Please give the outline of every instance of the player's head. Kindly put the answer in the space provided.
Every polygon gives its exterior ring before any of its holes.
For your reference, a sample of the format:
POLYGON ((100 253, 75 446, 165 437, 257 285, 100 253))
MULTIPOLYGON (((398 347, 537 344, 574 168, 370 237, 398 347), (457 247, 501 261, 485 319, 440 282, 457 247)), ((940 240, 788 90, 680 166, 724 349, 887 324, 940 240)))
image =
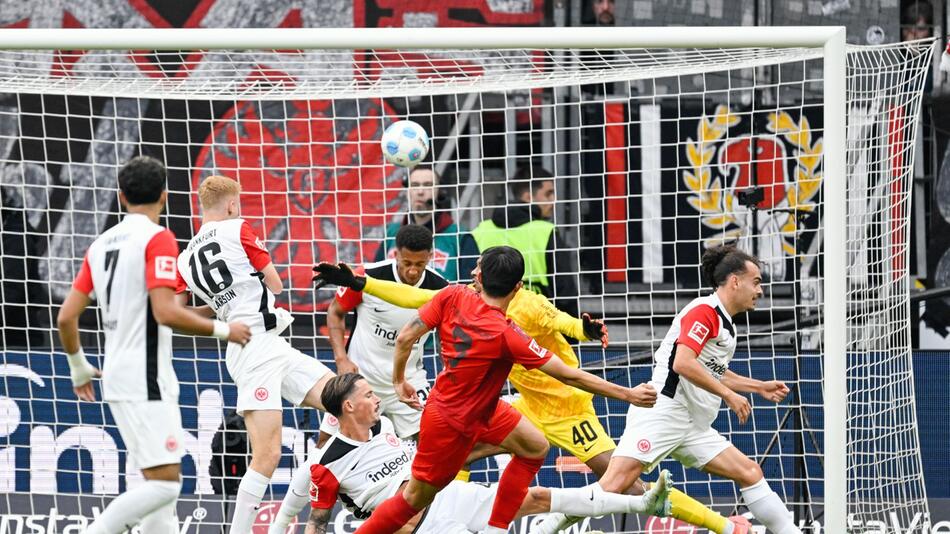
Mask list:
POLYGON ((555 188, 552 174, 542 167, 533 165, 519 167, 512 182, 511 191, 514 202, 528 203, 538 208, 542 218, 549 219, 553 218, 555 199, 555 188))
POLYGON ((224 176, 212 175, 203 180, 198 189, 198 196, 202 211, 205 217, 211 216, 220 219, 230 219, 240 216, 240 200, 241 186, 237 181, 224 176))
POLYGON ((501 298, 508 296, 522 287, 522 280, 525 269, 524 258, 518 250, 508 246, 497 246, 486 249, 480 256, 472 273, 475 284, 477 290, 490 297, 501 298))
POLYGON ((136 206, 160 203, 163 207, 167 197, 166 188, 167 176, 165 166, 157 159, 147 156, 139 156, 129 160, 118 172, 118 182, 121 202, 127 206, 136 206))
POLYGON ((727 244, 707 249, 702 257, 702 271, 707 281, 721 296, 725 296, 730 301, 735 313, 754 309, 756 300, 764 294, 761 285, 761 273, 757 258, 739 249, 733 244, 727 244))
POLYGON ((407 284, 414 285, 419 282, 432 256, 433 242, 432 232, 425 226, 410 224, 401 227, 397 232, 395 238, 396 249, 395 258, 398 274, 402 281, 407 284))
POLYGON ((367 426, 371 426, 379 420, 380 399, 376 396, 366 380, 359 373, 346 373, 334 377, 327 381, 321 395, 321 401, 327 412, 338 418, 342 423, 351 422, 367 426))
POLYGON ((430 166, 424 165, 418 165, 412 169, 406 183, 408 200, 410 204, 411 212, 416 213, 432 212, 435 208, 437 194, 437 190, 440 181, 440 177, 430 166))

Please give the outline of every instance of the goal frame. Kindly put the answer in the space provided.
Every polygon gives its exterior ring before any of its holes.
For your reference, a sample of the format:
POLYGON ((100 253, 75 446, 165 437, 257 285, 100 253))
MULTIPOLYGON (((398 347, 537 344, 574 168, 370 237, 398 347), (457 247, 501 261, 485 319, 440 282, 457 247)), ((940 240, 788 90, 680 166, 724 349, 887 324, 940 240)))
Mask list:
MULTIPOLYGON (((570 48, 583 49, 654 48, 735 48, 758 47, 781 48, 822 48, 824 123, 823 142, 824 194, 824 324, 845 325, 847 289, 846 218, 846 28, 842 26, 790 27, 670 27, 550 28, 546 27, 500 28, 369 28, 205 29, 6 29, 0 32, 0 50, 93 50, 338 49, 440 49, 570 48)), ((824 528, 829 532, 847 532, 847 328, 823 328, 824 360, 823 394, 824 404, 824 528)))

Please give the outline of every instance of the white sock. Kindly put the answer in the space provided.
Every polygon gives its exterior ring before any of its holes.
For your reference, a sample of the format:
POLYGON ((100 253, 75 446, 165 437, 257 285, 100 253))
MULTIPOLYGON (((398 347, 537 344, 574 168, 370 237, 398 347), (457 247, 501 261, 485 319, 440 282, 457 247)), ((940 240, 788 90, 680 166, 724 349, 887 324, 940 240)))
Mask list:
POLYGON ((562 513, 550 513, 538 524, 530 529, 529 534, 555 534, 561 530, 565 529, 579 520, 577 518, 569 517, 562 513))
POLYGON ((140 529, 143 534, 179 534, 179 528, 176 507, 176 500, 156 510, 143 518, 140 524, 140 529))
POLYGON ((775 492, 769 486, 766 480, 762 479, 757 483, 741 490, 746 505, 759 522, 765 525, 767 529, 775 534, 802 534, 794 523, 793 516, 775 492))
POLYGON ((617 494, 604 491, 597 482, 582 488, 550 488, 551 498, 550 511, 575 516, 592 517, 615 513, 644 513, 643 497, 617 494))
POLYGON ((287 492, 282 502, 273 522, 269 527, 268 534, 284 534, 296 515, 306 506, 309 500, 309 486, 311 478, 309 464, 305 464, 300 468, 295 470, 287 492))
POLYGON ((236 498, 229 534, 247 534, 251 532, 258 508, 269 484, 270 478, 249 468, 240 482, 236 498))
POLYGON ((136 487, 113 500, 86 531, 87 534, 118 534, 141 522, 144 517, 176 501, 181 488, 180 482, 176 482, 157 480, 146 480, 136 487))
POLYGON ((497 527, 489 526, 485 528, 487 529, 482 530, 480 534, 507 534, 509 529, 502 529, 497 527))

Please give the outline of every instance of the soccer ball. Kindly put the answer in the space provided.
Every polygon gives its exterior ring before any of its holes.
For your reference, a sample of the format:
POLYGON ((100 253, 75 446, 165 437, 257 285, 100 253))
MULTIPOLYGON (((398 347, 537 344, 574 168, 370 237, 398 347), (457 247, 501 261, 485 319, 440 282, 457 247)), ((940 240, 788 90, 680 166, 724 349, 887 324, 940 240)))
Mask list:
POLYGON ((409 168, 416 166, 426 157, 429 149, 429 137, 423 128, 415 122, 408 120, 403 120, 394 123, 387 127, 382 136, 381 141, 382 152, 385 159, 389 162, 397 166, 409 168))

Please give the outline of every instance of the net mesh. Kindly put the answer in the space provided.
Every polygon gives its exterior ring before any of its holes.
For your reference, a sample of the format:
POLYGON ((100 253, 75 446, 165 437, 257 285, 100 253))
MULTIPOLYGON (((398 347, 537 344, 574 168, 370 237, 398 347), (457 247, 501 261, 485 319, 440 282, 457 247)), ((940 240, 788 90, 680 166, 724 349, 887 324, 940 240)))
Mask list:
MULTIPOLYGON (((732 369, 757 378, 785 380, 793 392, 780 406, 753 398, 753 418, 743 426, 724 409, 714 426, 761 465, 770 484, 809 529, 822 520, 823 328, 848 328, 848 498, 855 525, 897 516, 903 529, 920 527, 926 504, 917 438, 909 342, 907 257, 909 188, 920 95, 932 52, 929 41, 877 47, 850 47, 848 54, 848 243, 824 243, 822 61, 819 49, 664 50, 296 51, 151 53, 137 52, 0 52, 0 181, 3 204, 3 356, 0 373, 0 531, 33 521, 81 525, 116 494, 139 482, 106 406, 75 401, 65 360, 54 348, 55 315, 91 241, 119 219, 115 181, 117 167, 139 153, 156 156, 169 166, 169 203, 164 222, 185 242, 199 226, 196 186, 208 174, 232 176, 243 185, 242 212, 265 242, 288 288, 278 301, 297 318, 288 333, 295 347, 331 363, 323 317, 333 292, 311 290, 309 269, 317 261, 371 262, 388 256, 393 230, 406 220, 433 221, 438 233, 433 266, 451 280, 465 280, 475 257, 467 233, 486 218, 514 226, 521 210, 546 210, 544 201, 526 207, 509 191, 514 176, 553 174, 554 273, 548 290, 561 309, 607 318, 612 346, 578 345, 580 365, 617 383, 633 385, 649 379, 653 354, 680 308, 706 292, 698 271, 703 248, 732 239, 762 259, 767 292, 755 311, 736 318, 740 341, 732 369), (384 165, 378 142, 385 125, 406 117, 421 123, 433 139, 428 163, 441 177, 433 186, 417 187, 406 170, 384 165), (848 252, 848 325, 826 325, 822 317, 823 249, 845 245, 848 252)), ((214 493, 211 440, 237 398, 218 345, 206 339, 176 336, 174 362, 182 387, 180 402, 187 438, 179 521, 194 531, 218 531, 228 519, 230 497, 214 493)), ((266 498, 278 500, 312 444, 319 413, 287 409, 283 434, 284 455, 266 498)), ((684 491, 728 514, 743 511, 736 485, 666 462, 684 491)), ((586 465, 554 447, 537 481, 547 486, 579 486, 593 480, 586 465)), ((674 532, 672 521, 631 517, 603 517, 583 524, 615 532, 674 532)), ((626 406, 595 398, 595 411, 613 439, 624 432, 626 406)), ((103 345, 97 316, 93 310, 81 322, 85 349, 96 361, 103 345)), ((473 480, 496 481, 505 457, 476 463, 473 480)), ((565 438, 583 449, 589 436, 568 430, 565 438)), ((432 379, 440 364, 430 349, 425 363, 432 379)), ((266 525, 276 505, 264 503, 258 521, 266 525)), ((334 523, 352 527, 354 519, 341 511, 334 523)))

